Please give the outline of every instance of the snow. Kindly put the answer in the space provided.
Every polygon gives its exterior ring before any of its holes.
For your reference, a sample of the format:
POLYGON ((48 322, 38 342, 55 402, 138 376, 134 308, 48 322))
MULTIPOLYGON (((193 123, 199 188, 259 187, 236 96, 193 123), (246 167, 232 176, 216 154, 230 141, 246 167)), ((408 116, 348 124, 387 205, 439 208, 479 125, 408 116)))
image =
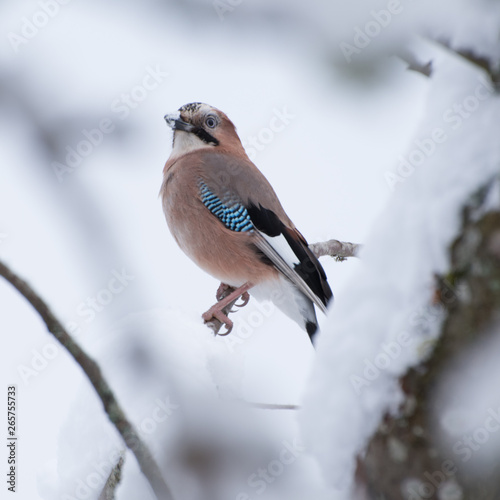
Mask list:
POLYGON ((326 3, 320 0, 306 3, 296 2, 294 6, 301 15, 306 16, 322 28, 322 34, 329 39, 335 57, 342 61, 353 62, 362 61, 366 63, 372 57, 388 51, 397 54, 403 51, 418 37, 449 43, 455 50, 468 49, 478 56, 490 57, 494 62, 500 58, 500 47, 498 43, 498 21, 500 17, 500 7, 497 3, 487 0, 444 0, 437 3, 430 0, 421 0, 417 2, 406 0, 360 0, 347 4, 341 0, 336 0, 326 3), (344 44, 349 44, 354 49, 346 49, 344 44), (350 54, 349 58, 344 57, 346 53, 350 54))
MULTIPOLYGON (((492 173, 499 160, 494 131, 499 116, 497 99, 490 94, 467 119, 454 109, 484 85, 480 71, 425 38, 439 36, 497 58, 496 3, 465 1, 404 3, 404 9, 360 57, 406 45, 423 61, 434 59, 433 79, 405 70, 406 64, 394 58, 384 64, 385 79, 356 81, 332 65, 332 58, 343 58, 339 43, 352 40, 354 27, 370 20, 370 10, 386 8, 388 2, 353 3, 241 2, 221 22, 210 4, 196 20, 193 12, 149 2, 70 3, 15 52, 6 38, 0 48, 2 87, 11 88, 6 112, 0 119, 3 181, 0 185, 0 256, 39 290, 66 325, 74 325, 76 339, 99 363, 125 411, 166 472, 166 478, 181 498, 206 498, 208 485, 214 498, 332 498, 332 487, 340 498, 348 498, 356 458, 386 410, 396 410, 401 400, 396 378, 430 351, 442 313, 429 305, 434 273, 447 269, 446 247, 457 233, 459 204, 492 173), (158 197, 163 164, 170 152, 171 136, 162 116, 193 100, 210 103, 228 114, 257 165, 269 179, 292 220, 310 242, 334 239, 367 243, 361 260, 342 263, 322 259, 336 299, 328 319, 322 316, 316 354, 303 331, 269 303, 252 302, 235 316, 235 329, 230 337, 214 339, 201 322, 200 314, 212 304, 218 283, 195 267, 176 246, 167 229, 158 197), (115 126, 60 183, 53 171, 53 161, 65 162, 67 147, 74 148, 106 118, 115 126), (83 313, 90 300, 106 297, 114 271, 131 276, 129 283, 92 317, 83 313), (438 127, 447 135, 421 166, 404 167, 411 155, 438 127), (303 395, 304 411, 297 423, 296 412, 249 410, 236 402, 299 404, 303 395), (139 89, 152 71, 168 74, 143 98, 139 89), (283 13, 282 24, 245 17, 261 10, 283 13), (56 132, 53 149, 45 148, 36 123, 56 132), (287 119, 268 141, 271 123, 284 114, 287 119), (213 465, 213 482, 206 479, 206 465, 213 465)), ((81 370, 47 333, 41 321, 9 286, 0 280, 2 328, 9 341, 0 358, 1 381, 19 385, 20 468, 20 498, 94 497, 123 446, 81 370)), ((153 497, 129 450, 117 499, 153 497)), ((37 1, 3 4, 2 31, 19 33, 23 20, 42 9, 37 1)))
POLYGON ((343 291, 318 339, 316 360, 304 396, 304 410, 301 420, 305 441, 311 453, 318 457, 325 476, 339 492, 339 498, 350 498, 356 458, 377 428, 386 412, 396 412, 403 399, 397 379, 422 359, 426 343, 432 343, 439 331, 441 316, 439 309, 431 306, 434 275, 446 273, 449 261, 448 247, 459 232, 463 203, 498 172, 500 149, 498 142, 498 128, 500 124, 500 99, 493 93, 482 72, 461 58, 451 56, 436 47, 434 55, 434 72, 430 80, 426 118, 417 134, 418 138, 429 137, 431 130, 443 129, 445 139, 438 144, 429 143, 428 149, 432 151, 422 163, 403 176, 399 171, 394 196, 375 226, 362 252, 360 266, 350 283, 343 291), (475 98, 478 87, 482 87, 484 99, 475 98))
MULTIPOLYGON (((228 359, 226 345, 208 334, 198 317, 176 311, 152 310, 138 314, 130 315, 116 325, 98 342, 94 354, 130 419, 164 471, 166 479, 177 497, 205 498, 206 490, 211 489, 221 496, 251 495, 258 490, 261 498, 272 498, 285 492, 289 498, 301 498, 313 488, 321 495, 321 479, 309 457, 302 457, 303 449, 297 438, 297 431, 292 415, 267 415, 261 410, 250 411, 240 398, 244 369, 237 355, 228 359), (258 474, 262 468, 270 470, 267 476, 258 474), (202 470, 205 466, 211 471, 208 477, 202 470)), ((52 461, 46 464, 40 488, 43 498, 60 498, 67 500, 95 496, 100 490, 124 446, 103 412, 100 403, 86 381, 77 392, 69 417, 61 430, 64 439, 60 441, 56 475, 52 461), (99 444, 90 448, 89 443, 99 444)), ((146 493, 149 489, 138 469, 133 456, 126 451, 126 483, 120 487, 119 499, 136 499, 141 487, 146 493)))

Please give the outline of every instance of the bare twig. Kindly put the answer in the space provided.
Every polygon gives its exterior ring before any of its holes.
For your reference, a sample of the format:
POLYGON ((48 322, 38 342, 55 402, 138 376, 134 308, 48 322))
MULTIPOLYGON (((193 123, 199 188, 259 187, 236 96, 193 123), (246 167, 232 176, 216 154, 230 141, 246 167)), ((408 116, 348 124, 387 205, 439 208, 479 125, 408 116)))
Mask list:
POLYGON ((277 410, 299 410, 301 406, 290 404, 281 404, 265 403, 245 402, 246 405, 250 407, 258 409, 277 410))
POLYGON ((231 406, 237 406, 247 408, 259 409, 266 410, 298 410, 301 408, 299 405, 293 404, 266 403, 247 401, 243 399, 235 398, 229 399, 221 399, 222 403, 231 406))
POLYGON ((408 70, 417 72, 429 78, 432 74, 433 67, 432 66, 432 61, 428 61, 424 62, 420 61, 410 50, 406 49, 400 49, 397 54, 399 58, 408 64, 408 70))
MULTIPOLYGON (((334 239, 322 242, 311 244, 308 246, 317 257, 328 256, 334 257, 338 261, 343 261, 350 257, 357 257, 360 249, 361 249, 361 245, 347 242, 341 242, 334 239)), ((216 336, 224 324, 215 318, 213 318, 208 322, 206 323, 213 331, 216 336)), ((237 300, 236 300, 227 305, 222 311, 227 317, 237 300)), ((236 289, 229 286, 225 291, 221 299, 227 296, 236 289)))
POLYGON ((341 242, 333 239, 324 242, 314 243, 308 246, 318 258, 324 256, 330 256, 335 258, 339 261, 342 261, 349 257, 357 257, 362 245, 348 242, 341 242))
POLYGON ((47 328, 66 349, 80 366, 89 379, 102 402, 106 413, 122 437, 126 445, 134 454, 143 473, 149 482, 157 498, 163 500, 173 499, 172 495, 162 476, 159 468, 150 452, 126 417, 122 409, 118 403, 110 387, 104 378, 98 365, 74 340, 55 316, 46 303, 33 289, 29 284, 14 273, 4 264, 0 261, 0 274, 18 290, 28 301, 38 313, 46 324, 47 328))
POLYGON ((115 500, 115 491, 121 480, 122 469, 124 462, 124 451, 120 456, 118 461, 111 471, 105 484, 99 496, 98 500, 115 500))

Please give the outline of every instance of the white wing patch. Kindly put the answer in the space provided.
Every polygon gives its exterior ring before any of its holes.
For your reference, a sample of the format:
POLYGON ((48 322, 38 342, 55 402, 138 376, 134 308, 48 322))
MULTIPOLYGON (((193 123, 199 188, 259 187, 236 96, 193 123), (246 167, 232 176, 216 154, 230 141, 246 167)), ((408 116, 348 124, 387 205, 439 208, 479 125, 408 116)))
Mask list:
POLYGON ((291 262, 297 262, 297 258, 289 246, 284 236, 280 236, 286 244, 288 251, 285 251, 285 256, 280 255, 282 254, 267 240, 276 240, 276 237, 271 238, 267 236, 259 231, 255 233, 255 244, 272 262, 281 273, 287 278, 324 313, 326 313, 326 307, 316 294, 314 293, 303 279, 284 258, 290 259, 290 253, 294 256, 294 260, 291 262))
POLYGON ((263 233, 261 233, 263 237, 269 244, 293 270, 294 266, 300 264, 299 260, 291 248, 289 244, 283 234, 273 237, 267 235, 263 233))

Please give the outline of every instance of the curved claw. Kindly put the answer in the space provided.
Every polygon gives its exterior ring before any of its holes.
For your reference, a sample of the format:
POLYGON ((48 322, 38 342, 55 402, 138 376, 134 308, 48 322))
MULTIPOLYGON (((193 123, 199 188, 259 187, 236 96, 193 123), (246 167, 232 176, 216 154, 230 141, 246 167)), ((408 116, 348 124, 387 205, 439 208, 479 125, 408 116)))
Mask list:
POLYGON ((219 332, 215 335, 220 336, 226 336, 231 333, 232 329, 233 329, 233 325, 231 324, 232 325, 225 324, 226 328, 226 331, 222 332, 223 333, 219 332))
POLYGON ((212 319, 216 319, 226 326, 226 331, 222 333, 217 333, 217 335, 223 336, 227 335, 231 332, 233 327, 233 323, 222 311, 217 308, 217 305, 215 305, 202 315, 202 317, 206 323, 210 323, 212 319))
POLYGON ((217 301, 220 301, 224 299, 227 295, 228 290, 231 288, 230 286, 226 284, 221 282, 221 283, 218 288, 216 293, 216 297, 217 301))
POLYGON ((249 296, 248 292, 244 292, 241 296, 242 302, 241 304, 234 304, 235 307, 241 308, 247 305, 250 299, 250 294, 249 296))

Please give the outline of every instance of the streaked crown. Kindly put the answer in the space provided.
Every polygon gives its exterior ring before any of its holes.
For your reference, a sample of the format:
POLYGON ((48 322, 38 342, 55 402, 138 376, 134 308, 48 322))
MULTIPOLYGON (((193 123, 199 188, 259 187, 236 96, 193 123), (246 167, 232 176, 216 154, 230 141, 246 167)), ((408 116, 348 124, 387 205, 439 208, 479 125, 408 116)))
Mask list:
POLYGON ((194 102, 183 105, 179 108, 178 113, 169 114, 165 116, 167 123, 174 131, 174 147, 173 154, 177 155, 189 152, 202 147, 220 147, 224 149, 235 148, 239 151, 243 149, 234 125, 224 113, 216 108, 207 104, 199 102, 194 102))

